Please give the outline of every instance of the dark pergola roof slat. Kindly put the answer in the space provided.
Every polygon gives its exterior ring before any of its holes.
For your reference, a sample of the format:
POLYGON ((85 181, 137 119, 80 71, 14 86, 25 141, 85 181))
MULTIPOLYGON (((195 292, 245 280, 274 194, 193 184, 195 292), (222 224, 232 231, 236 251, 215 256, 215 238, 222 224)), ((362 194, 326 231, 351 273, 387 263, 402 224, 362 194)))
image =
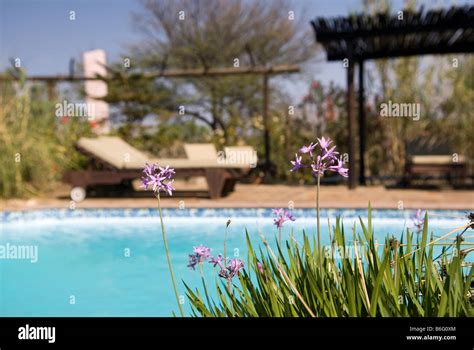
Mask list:
POLYGON ((329 19, 325 18, 318 18, 311 22, 314 29, 317 41, 326 49, 329 62, 351 57, 359 60, 427 54, 474 52, 474 6, 464 6, 441 10, 435 10, 415 12, 408 10, 403 10, 403 19, 399 20, 398 15, 382 14, 370 16, 364 14, 329 19))

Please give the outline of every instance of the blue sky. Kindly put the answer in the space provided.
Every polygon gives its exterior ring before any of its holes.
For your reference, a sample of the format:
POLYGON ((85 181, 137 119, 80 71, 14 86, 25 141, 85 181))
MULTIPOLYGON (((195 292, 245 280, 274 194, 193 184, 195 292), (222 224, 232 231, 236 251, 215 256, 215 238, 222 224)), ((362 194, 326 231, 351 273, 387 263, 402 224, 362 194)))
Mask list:
MULTIPOLYGON (((9 66, 9 58, 19 57, 28 74, 67 74, 70 58, 80 59, 82 52, 90 49, 101 48, 106 51, 109 62, 119 57, 120 53, 126 52, 126 46, 140 40, 141 35, 134 28, 130 13, 140 11, 142 5, 136 0, 0 0, 0 71, 9 66), (76 13, 76 21, 70 21, 68 13, 73 9, 76 13)), ((341 16, 360 9, 361 0, 292 0, 296 10, 303 8, 310 19, 317 16, 341 16)), ((345 80, 344 71, 340 63, 320 62, 298 83, 293 83, 290 90, 300 90, 308 80, 315 78, 328 82, 332 80, 343 86, 345 80)), ((418 2, 428 7, 448 6, 454 4, 473 3, 473 0, 427 0, 418 2)), ((403 8, 404 0, 392 0, 394 10, 403 8)))

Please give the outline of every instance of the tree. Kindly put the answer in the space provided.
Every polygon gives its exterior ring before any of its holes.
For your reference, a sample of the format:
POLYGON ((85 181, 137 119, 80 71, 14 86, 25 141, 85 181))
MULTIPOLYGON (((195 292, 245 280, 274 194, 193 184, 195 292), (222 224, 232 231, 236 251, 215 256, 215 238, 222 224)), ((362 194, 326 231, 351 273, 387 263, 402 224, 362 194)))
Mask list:
MULTIPOLYGON (((241 0, 223 1, 191 1, 187 0, 169 1, 143 0, 144 13, 135 14, 136 23, 145 36, 143 41, 131 47, 130 57, 134 74, 173 68, 199 68, 287 64, 297 64, 305 62, 314 56, 314 45, 309 25, 300 19, 302 14, 292 10, 287 1, 263 2, 250 2, 241 0)), ((125 83, 118 82, 116 93, 109 101, 121 106, 121 111, 137 122, 150 112, 162 117, 191 118, 209 127, 220 142, 235 142, 241 133, 252 132, 244 125, 261 111, 261 80, 258 76, 240 76, 192 78, 163 82, 157 85, 156 81, 146 82, 144 91, 140 87, 144 77, 136 78, 136 84, 124 85, 133 88, 120 91, 125 83), (156 111, 147 105, 159 107, 156 111), (183 114, 177 113, 181 105, 183 114)))

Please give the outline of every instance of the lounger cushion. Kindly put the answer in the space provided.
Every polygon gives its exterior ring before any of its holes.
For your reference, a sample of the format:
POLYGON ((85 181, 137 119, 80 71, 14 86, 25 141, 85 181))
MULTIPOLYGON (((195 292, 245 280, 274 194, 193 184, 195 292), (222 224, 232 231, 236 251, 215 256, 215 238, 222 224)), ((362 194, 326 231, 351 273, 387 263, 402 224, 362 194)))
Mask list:
POLYGON ((218 155, 215 146, 211 143, 196 143, 194 144, 184 144, 185 152, 188 159, 194 161, 210 161, 217 162, 218 155))
POLYGON ((89 154, 119 170, 141 170, 146 163, 157 163, 164 166, 168 165, 173 168, 178 169, 227 168, 249 168, 249 164, 228 164, 224 161, 219 160, 214 145, 210 144, 188 144, 188 152, 195 158, 168 158, 170 159, 152 157, 130 145, 118 137, 108 136, 102 136, 95 138, 81 138, 77 143, 78 146, 89 154))
POLYGON ((465 163, 465 157, 460 155, 455 163, 453 156, 449 155, 415 155, 410 158, 411 164, 422 165, 440 165, 461 164, 465 163))
POLYGON ((144 164, 149 161, 149 158, 142 152, 127 143, 118 137, 108 136, 101 136, 96 138, 80 138, 77 144, 80 148, 93 155, 97 158, 109 164, 118 169, 138 169, 143 168, 144 164))

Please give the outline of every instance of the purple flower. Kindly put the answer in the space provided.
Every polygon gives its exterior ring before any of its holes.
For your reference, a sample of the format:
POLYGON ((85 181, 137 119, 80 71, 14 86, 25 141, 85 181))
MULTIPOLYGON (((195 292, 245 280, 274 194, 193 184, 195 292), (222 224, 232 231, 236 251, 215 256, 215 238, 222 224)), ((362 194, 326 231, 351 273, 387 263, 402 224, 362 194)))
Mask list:
POLYGON ((226 268, 221 268, 218 274, 219 277, 226 279, 230 279, 232 278, 228 269, 226 268))
POLYGON ((278 217, 280 216, 284 216, 284 209, 282 208, 278 208, 280 209, 272 209, 272 213, 276 216, 278 217))
POLYGON ((319 144, 321 148, 327 150, 327 149, 332 142, 333 141, 329 138, 326 139, 324 136, 320 139, 318 137, 319 144))
POLYGON ((332 143, 330 138, 321 137, 316 144, 310 143, 310 145, 301 147, 299 151, 300 155, 299 157, 297 153, 295 160, 291 161, 292 167, 290 171, 293 172, 303 168, 311 168, 311 171, 314 177, 323 177, 327 171, 334 172, 344 177, 348 177, 348 169, 344 167, 345 163, 342 158, 337 158, 339 154, 336 150, 336 145, 329 148, 332 143), (306 164, 303 161, 303 155, 308 154, 309 152, 309 158, 306 164), (319 144, 320 151, 315 155, 315 147, 319 144))
POLYGON ((159 167, 160 172, 161 176, 167 179, 171 180, 174 174, 175 174, 175 170, 169 167, 169 165, 167 165, 167 166, 163 168, 164 167, 159 167))
POLYGON ((194 250, 194 252, 200 263, 210 258, 210 255, 211 249, 202 245, 193 248, 194 250))
POLYGON ((217 257, 212 257, 209 261, 209 263, 213 264, 213 267, 216 267, 217 265, 222 269, 223 267, 222 262, 226 261, 225 260, 220 253, 217 257))
POLYGON ((166 179, 165 178, 160 176, 159 174, 157 175, 150 175, 149 178, 149 184, 152 188, 155 193, 159 192, 160 190, 164 188, 164 185, 162 181, 166 179))
POLYGON ((302 146, 299 151, 300 153, 304 154, 309 153, 311 157, 312 155, 313 157, 313 152, 317 144, 310 143, 308 146, 302 146))
POLYGON ((144 176, 141 178, 143 188, 148 189, 150 186, 157 195, 161 191, 165 191, 171 196, 174 189, 172 185, 174 181, 172 178, 175 173, 174 169, 171 169, 168 165, 165 167, 159 167, 158 164, 153 164, 151 165, 147 163, 144 168, 143 172, 144 176))
POLYGON ((233 276, 234 276, 238 275, 240 270, 244 268, 244 264, 242 260, 238 259, 232 259, 229 264, 228 269, 232 275, 233 276))
POLYGON ((142 184, 141 185, 142 188, 147 189, 149 187, 150 183, 150 181, 148 177, 142 177, 141 180, 142 184))
POLYGON ((189 261, 187 267, 188 267, 193 270, 195 270, 195 267, 198 263, 198 258, 195 254, 191 254, 188 256, 189 261))
POLYGON ((313 176, 317 177, 318 176, 323 176, 325 171, 328 170, 328 167, 326 163, 322 161, 322 160, 321 156, 317 156, 316 160, 311 164, 311 167, 313 176))
POLYGON ((295 156, 295 160, 293 161, 291 161, 291 163, 293 166, 291 170, 290 171, 292 172, 304 167, 301 162, 302 160, 302 156, 297 157, 299 156, 296 153, 295 156))
POLYGON ((336 147, 337 146, 333 146, 331 149, 327 150, 328 149, 323 149, 323 155, 321 158, 321 160, 329 159, 332 160, 336 159, 336 157, 339 153, 335 151, 336 147))
POLYGON ((348 178, 348 170, 347 168, 339 167, 338 170, 337 170, 339 174, 343 177, 348 178))
POLYGON ((348 169, 346 168, 344 168, 344 162, 342 158, 342 156, 340 159, 336 159, 337 163, 336 165, 333 165, 329 167, 329 170, 336 172, 338 172, 341 176, 346 177, 348 177, 348 169))
POLYGON ((144 175, 150 176, 156 173, 158 166, 157 168, 157 164, 151 164, 146 163, 143 172, 146 174, 144 175))
POLYGON ((174 180, 170 180, 170 181, 164 184, 163 182, 162 185, 162 189, 166 192, 171 196, 172 196, 172 192, 174 189, 175 188, 171 185, 174 183, 174 180))
POLYGON ((262 263, 258 261, 257 263, 257 267, 260 272, 261 273, 263 274, 265 272, 263 267, 262 263))
POLYGON ((210 248, 201 245, 197 247, 193 247, 194 254, 189 254, 188 256, 189 262, 187 266, 193 270, 194 270, 196 265, 202 263, 208 259, 209 259, 211 250, 210 248))
POLYGON ((288 211, 281 208, 282 209, 273 209, 273 214, 277 217, 273 219, 274 225, 276 225, 279 229, 283 227, 283 224, 287 221, 295 221, 295 219, 291 212, 288 211))
POLYGON ((238 275, 240 271, 240 270, 244 268, 244 264, 242 260, 238 259, 232 259, 227 267, 222 266, 219 262, 216 262, 216 264, 219 264, 220 268, 218 275, 220 277, 229 280, 238 275))

